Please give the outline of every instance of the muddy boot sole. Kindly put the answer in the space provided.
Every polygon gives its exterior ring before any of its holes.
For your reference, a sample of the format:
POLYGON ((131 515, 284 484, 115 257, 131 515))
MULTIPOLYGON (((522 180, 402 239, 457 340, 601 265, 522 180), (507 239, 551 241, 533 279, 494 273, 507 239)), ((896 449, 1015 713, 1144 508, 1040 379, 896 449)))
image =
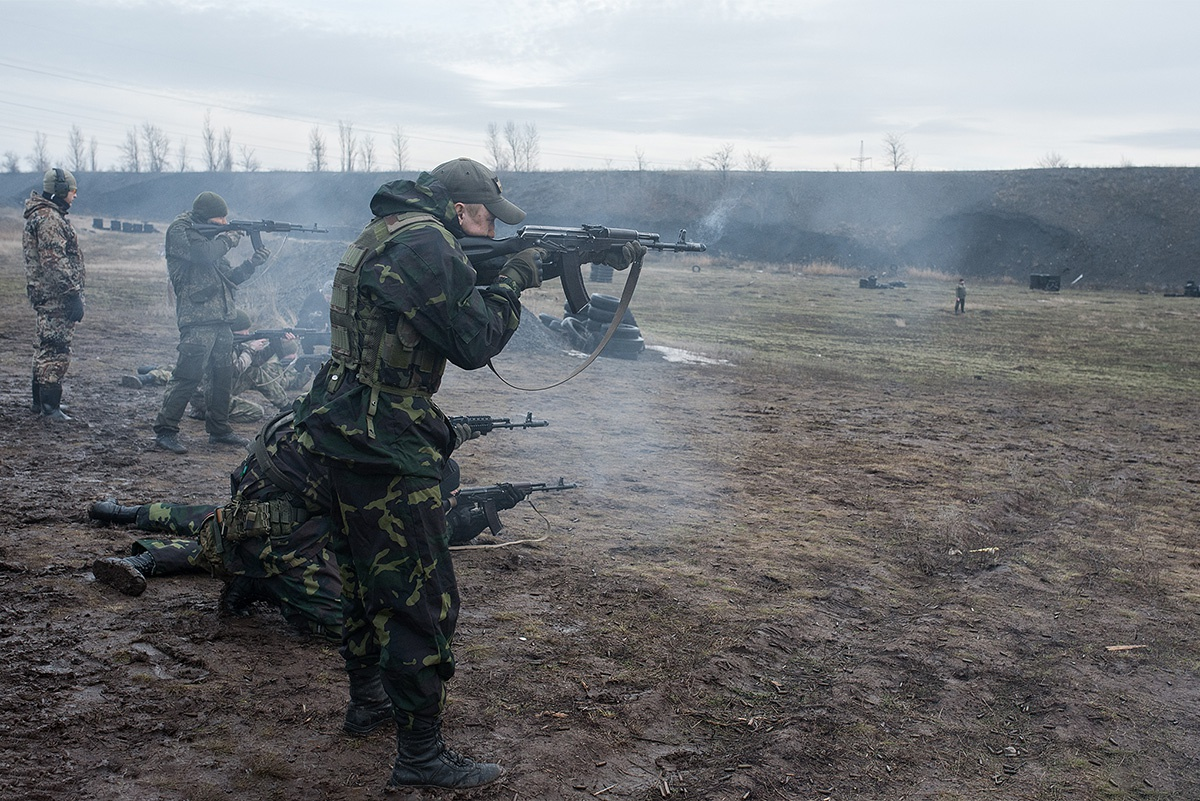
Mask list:
POLYGON ((92 569, 96 580, 112 587, 124 594, 132 596, 140 595, 146 589, 146 580, 144 575, 135 567, 124 559, 113 557, 106 557, 95 561, 92 569))

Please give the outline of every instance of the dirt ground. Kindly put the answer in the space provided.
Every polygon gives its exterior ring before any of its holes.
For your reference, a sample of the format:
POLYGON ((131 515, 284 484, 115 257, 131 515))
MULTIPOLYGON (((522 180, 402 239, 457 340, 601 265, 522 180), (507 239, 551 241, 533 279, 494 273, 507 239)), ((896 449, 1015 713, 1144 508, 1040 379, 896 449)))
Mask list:
MULTIPOLYGON (((493 799, 1200 799, 1200 738, 1196 587, 1194 395, 1135 403, 1114 393, 1038 394, 1027 384, 970 380, 953 384, 871 380, 670 361, 651 350, 636 361, 601 359, 566 385, 539 394, 510 390, 488 371, 449 371, 439 403, 450 413, 544 418, 549 428, 488 434, 459 450, 464 484, 567 479, 581 487, 505 513, 508 540, 545 538, 539 542, 455 553, 464 604, 446 731, 453 746, 506 765, 506 778, 474 797, 493 799)), ((65 398, 74 422, 54 425, 28 409, 31 312, 25 302, 14 220, 5 220, 0 240, 0 626, 0 799, 356 799, 380 797, 395 746, 387 731, 356 740, 339 731, 347 691, 336 649, 292 636, 271 608, 235 621, 217 616, 218 581, 202 575, 154 579, 142 597, 129 598, 94 582, 89 568, 96 557, 127 553, 134 532, 87 521, 92 500, 218 502, 239 454, 206 445, 201 423, 184 418, 182 436, 193 448, 183 457, 153 449, 151 425, 161 395, 117 385, 138 364, 171 361, 177 334, 164 299, 159 243, 80 232, 89 261, 89 308, 77 334, 65 398)), ((550 383, 579 361, 530 333, 497 366, 514 383, 550 383)))

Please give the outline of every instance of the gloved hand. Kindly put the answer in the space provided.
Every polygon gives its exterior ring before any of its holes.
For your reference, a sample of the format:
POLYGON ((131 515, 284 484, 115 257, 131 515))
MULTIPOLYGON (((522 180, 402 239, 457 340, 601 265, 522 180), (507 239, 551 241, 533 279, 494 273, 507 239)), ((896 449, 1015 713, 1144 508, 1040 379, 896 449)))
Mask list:
POLYGON ((240 230, 226 230, 217 235, 217 239, 222 239, 227 243, 230 250, 236 248, 240 241, 243 235, 240 230))
POLYGON ((63 302, 66 319, 70 322, 75 323, 83 320, 85 309, 84 300, 81 293, 73 292, 63 296, 63 302))
POLYGON ((591 263, 604 264, 616 270, 625 270, 647 253, 647 248, 635 239, 625 243, 619 250, 610 249, 598 254, 592 254, 591 263))
POLYGON ((541 282, 539 263, 546 255, 546 250, 538 248, 528 248, 510 257, 500 272, 499 281, 507 278, 512 282, 519 285, 517 291, 539 287, 541 282))
POLYGON ((477 438, 481 436, 479 432, 475 430, 467 422, 462 422, 451 425, 455 436, 455 448, 469 440, 477 438))
POLYGON ((68 323, 78 323, 78 321, 83 319, 83 295, 79 293, 68 293, 62 297, 62 308, 66 314, 68 323))
POLYGON ((518 504, 526 498, 526 494, 508 484, 502 484, 497 486, 503 487, 504 496, 496 500, 496 508, 500 510, 512 509, 518 504))
POLYGON ((249 261, 250 263, 256 267, 260 266, 266 262, 270 256, 270 251, 264 247, 255 250, 249 261))

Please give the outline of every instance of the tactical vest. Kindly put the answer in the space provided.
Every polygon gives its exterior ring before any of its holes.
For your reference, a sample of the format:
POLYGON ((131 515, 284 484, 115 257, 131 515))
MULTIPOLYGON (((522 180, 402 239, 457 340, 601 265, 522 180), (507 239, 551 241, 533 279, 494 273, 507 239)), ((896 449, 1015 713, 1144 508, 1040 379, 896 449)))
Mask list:
POLYGON ((359 382, 372 388, 367 420, 367 436, 374 438, 374 418, 380 393, 432 395, 438 388, 445 366, 445 359, 425 343, 410 323, 400 315, 372 305, 360 305, 359 285, 362 267, 379 256, 400 233, 418 223, 439 223, 436 217, 425 213, 410 212, 375 219, 341 257, 334 277, 330 307, 331 338, 330 343, 331 357, 342 368, 331 370, 327 388, 332 393, 347 372, 354 371, 359 382))

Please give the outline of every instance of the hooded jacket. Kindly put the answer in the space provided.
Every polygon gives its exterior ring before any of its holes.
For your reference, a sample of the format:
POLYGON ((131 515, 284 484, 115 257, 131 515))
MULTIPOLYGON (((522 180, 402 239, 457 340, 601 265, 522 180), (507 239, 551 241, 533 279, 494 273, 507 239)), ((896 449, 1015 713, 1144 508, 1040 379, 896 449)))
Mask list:
POLYGON ((25 223, 22 240, 27 282, 27 294, 34 307, 61 304, 65 295, 82 293, 85 281, 85 268, 76 233, 62 208, 35 191, 26 201, 24 213, 25 223))
POLYGON ((295 422, 301 446, 317 455, 361 468, 440 480, 443 464, 455 444, 444 415, 432 401, 448 361, 466 370, 481 368, 506 345, 520 323, 520 294, 507 284, 475 287, 476 273, 456 240, 462 235, 448 191, 425 172, 416 181, 398 180, 382 185, 370 201, 374 218, 340 263, 339 272, 357 265, 358 276, 351 284, 354 297, 339 296, 348 284, 336 278, 330 316, 339 310, 351 316, 351 352, 359 353, 360 340, 373 320, 385 319, 389 335, 419 358, 405 358, 405 353, 377 365, 365 363, 349 368, 332 358, 315 377, 311 389, 298 403, 295 422))

